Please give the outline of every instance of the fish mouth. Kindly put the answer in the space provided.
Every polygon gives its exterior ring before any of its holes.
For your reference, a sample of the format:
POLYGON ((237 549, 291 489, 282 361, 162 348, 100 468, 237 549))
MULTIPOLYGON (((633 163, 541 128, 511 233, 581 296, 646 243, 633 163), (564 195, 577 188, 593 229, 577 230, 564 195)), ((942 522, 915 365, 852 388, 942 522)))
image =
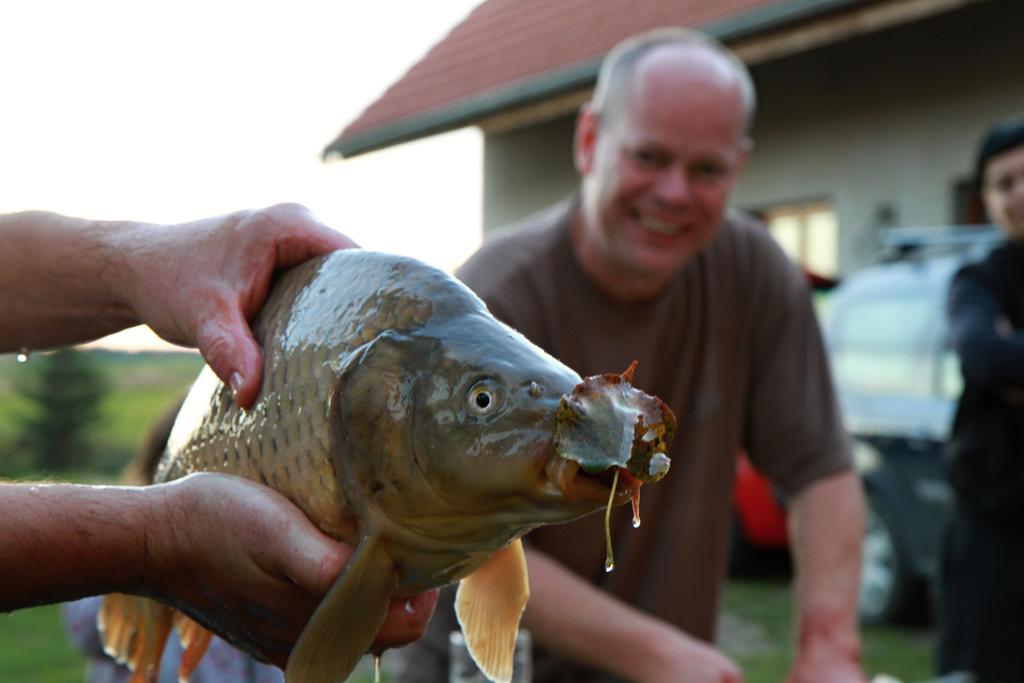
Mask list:
POLYGON ((562 493, 569 501, 605 505, 611 500, 613 505, 622 504, 632 499, 640 489, 641 481, 632 476, 625 467, 613 467, 597 472, 588 472, 581 467, 580 463, 561 456, 556 455, 548 460, 545 466, 545 472, 548 478, 562 493), (616 471, 619 477, 616 482, 616 471))
POLYGON ((660 480, 667 472, 670 464, 666 453, 675 429, 676 419, 670 408, 662 400, 644 393, 631 384, 636 365, 635 360, 624 373, 589 376, 578 383, 571 392, 562 395, 555 417, 554 455, 545 462, 545 472, 550 482, 570 501, 618 505, 632 498, 636 504, 641 483, 660 480))

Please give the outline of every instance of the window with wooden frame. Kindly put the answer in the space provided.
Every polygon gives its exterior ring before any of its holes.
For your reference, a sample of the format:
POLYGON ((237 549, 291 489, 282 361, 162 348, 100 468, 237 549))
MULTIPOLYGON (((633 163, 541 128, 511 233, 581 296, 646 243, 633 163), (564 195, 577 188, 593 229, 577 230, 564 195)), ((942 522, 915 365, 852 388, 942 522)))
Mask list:
POLYGON ((838 221, 831 203, 825 200, 804 203, 775 206, 757 212, 767 225, 772 236, 789 256, 810 272, 827 277, 835 277, 838 272, 838 221))

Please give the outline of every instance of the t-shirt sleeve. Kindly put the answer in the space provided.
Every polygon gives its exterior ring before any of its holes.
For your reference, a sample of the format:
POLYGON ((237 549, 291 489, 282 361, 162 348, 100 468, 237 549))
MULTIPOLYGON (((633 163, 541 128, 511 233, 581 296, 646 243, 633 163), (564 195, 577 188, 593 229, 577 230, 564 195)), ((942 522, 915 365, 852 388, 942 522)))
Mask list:
POLYGON ((790 495, 794 495, 814 480, 851 468, 851 441, 842 423, 830 367, 806 278, 773 242, 756 248, 752 269, 755 273, 749 293, 751 334, 749 392, 750 407, 745 442, 751 462, 790 495))

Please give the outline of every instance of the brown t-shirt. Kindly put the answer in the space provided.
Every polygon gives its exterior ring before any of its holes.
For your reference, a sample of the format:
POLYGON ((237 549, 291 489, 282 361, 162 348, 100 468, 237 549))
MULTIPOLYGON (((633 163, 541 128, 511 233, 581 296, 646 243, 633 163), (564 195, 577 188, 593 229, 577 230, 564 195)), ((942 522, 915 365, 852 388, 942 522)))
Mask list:
MULTIPOLYGON (((665 479, 641 490, 642 527, 633 530, 629 505, 616 509, 611 522, 617 569, 609 574, 604 571, 603 515, 591 515, 571 524, 541 528, 531 533, 525 541, 622 600, 707 641, 713 637, 720 587, 726 561, 732 485, 737 454, 742 451, 787 494, 793 495, 815 479, 850 468, 850 449, 836 403, 830 372, 805 278, 757 222, 731 213, 710 245, 685 265, 656 299, 639 304, 618 302, 591 284, 572 252, 569 225, 576 203, 566 201, 487 242, 456 274, 484 299, 493 313, 583 376, 623 371, 634 359, 639 361, 633 384, 667 401, 680 420, 670 453, 672 469, 665 479)), ((555 661, 536 646, 535 683, 618 680, 555 661)), ((433 638, 412 649, 437 652, 453 623, 443 602, 431 627, 433 638)), ((400 677, 401 681, 445 680, 425 675, 400 677)), ((416 669, 428 671, 423 659, 416 669)))

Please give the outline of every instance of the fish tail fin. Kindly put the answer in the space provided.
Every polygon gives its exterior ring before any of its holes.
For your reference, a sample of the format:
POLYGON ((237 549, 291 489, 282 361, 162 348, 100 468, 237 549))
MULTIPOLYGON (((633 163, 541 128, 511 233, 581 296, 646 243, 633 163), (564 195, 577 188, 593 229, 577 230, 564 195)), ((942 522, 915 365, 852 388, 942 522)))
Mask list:
POLYGON ((386 617, 390 599, 397 586, 398 578, 394 563, 384 544, 376 535, 364 537, 346 566, 307 624, 289 658, 285 671, 285 678, 288 683, 333 683, 345 680, 371 645, 386 617))
POLYGON ((175 611, 173 619, 174 628, 178 635, 184 650, 178 673, 179 683, 188 683, 191 674, 198 666, 200 661, 206 652, 213 635, 203 627, 185 615, 175 611))
POLYGON ((98 623, 105 651, 119 663, 126 664, 133 673, 131 683, 145 683, 157 680, 162 655, 171 627, 173 610, 169 607, 143 597, 120 594, 109 594, 104 597, 98 617, 98 623))
POLYGON ((455 606, 457 617, 464 634, 468 651, 479 668, 489 679, 498 683, 509 683, 512 677, 514 653, 520 619, 529 596, 527 568, 521 540, 517 539, 497 553, 485 564, 472 574, 461 580, 457 592, 455 606))

